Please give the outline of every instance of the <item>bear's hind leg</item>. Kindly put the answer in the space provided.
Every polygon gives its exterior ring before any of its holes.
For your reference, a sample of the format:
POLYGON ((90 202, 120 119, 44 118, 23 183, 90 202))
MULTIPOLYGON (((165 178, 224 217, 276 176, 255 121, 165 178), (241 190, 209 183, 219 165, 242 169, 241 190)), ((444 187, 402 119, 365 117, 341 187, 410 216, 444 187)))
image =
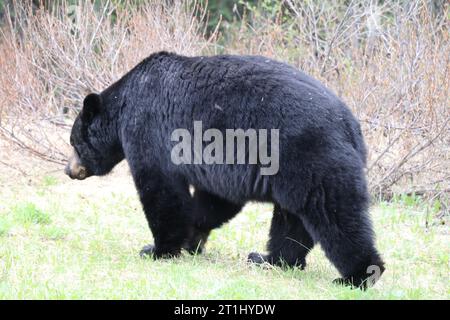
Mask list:
POLYGON ((192 232, 188 241, 184 247, 187 251, 193 254, 196 253, 201 253, 211 230, 218 228, 226 222, 233 218, 241 210, 243 205, 236 204, 205 191, 196 188, 193 197, 193 222, 194 226, 192 232))
POLYGON ((384 271, 384 264, 377 251, 374 244, 374 237, 371 222, 367 212, 368 197, 364 182, 359 184, 357 179, 352 181, 348 180, 345 186, 341 187, 338 178, 334 182, 329 179, 309 195, 307 206, 307 211, 302 217, 306 227, 315 241, 319 242, 325 253, 341 274, 342 278, 335 280, 335 283, 349 285, 363 289, 374 284, 384 271))
POLYGON ((302 269, 306 266, 306 256, 313 247, 314 242, 307 230, 306 230, 300 217, 289 212, 283 209, 277 204, 275 204, 273 216, 270 231, 270 238, 268 244, 268 254, 264 255, 254 252, 249 255, 248 260, 254 263, 262 263, 267 262, 271 264, 280 266, 299 267, 302 269))

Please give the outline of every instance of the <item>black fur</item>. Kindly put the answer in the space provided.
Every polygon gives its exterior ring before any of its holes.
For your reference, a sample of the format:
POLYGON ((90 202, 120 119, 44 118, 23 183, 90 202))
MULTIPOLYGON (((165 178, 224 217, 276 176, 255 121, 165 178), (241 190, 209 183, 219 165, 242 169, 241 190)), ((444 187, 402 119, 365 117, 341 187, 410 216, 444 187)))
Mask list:
POLYGON ((308 253, 314 246, 314 242, 309 233, 306 229, 302 220, 298 215, 295 215, 283 209, 277 204, 275 204, 270 233, 270 239, 268 245, 268 255, 262 255, 258 253, 250 253, 249 260, 258 263, 262 263, 267 262, 273 265, 299 267, 302 269, 306 266, 306 262, 305 258, 308 253))
POLYGON ((83 164, 93 174, 104 175, 125 157, 128 162, 155 242, 154 246, 145 247, 142 254, 151 253, 156 257, 177 256, 183 247, 191 252, 200 252, 211 230, 217 228, 237 214, 245 203, 250 200, 274 202, 275 206, 267 255, 251 254, 248 258, 253 261, 304 267, 306 255, 315 243, 320 243, 326 254, 342 275, 341 283, 363 286, 369 265, 376 265, 383 271, 383 263, 374 246, 374 237, 368 213, 368 195, 364 170, 366 159, 366 152, 359 124, 344 103, 318 81, 287 65, 264 57, 242 56, 186 57, 161 51, 148 57, 122 78, 97 96, 87 96, 84 108, 73 127, 71 141, 83 164), (192 132, 193 122, 202 120, 204 129, 216 128, 224 132, 226 128, 280 129, 280 165, 278 174, 271 176, 260 176, 257 165, 174 165, 170 158, 172 143, 169 138, 174 129, 185 128, 192 132), (194 196, 189 193, 189 185, 195 186, 194 196))

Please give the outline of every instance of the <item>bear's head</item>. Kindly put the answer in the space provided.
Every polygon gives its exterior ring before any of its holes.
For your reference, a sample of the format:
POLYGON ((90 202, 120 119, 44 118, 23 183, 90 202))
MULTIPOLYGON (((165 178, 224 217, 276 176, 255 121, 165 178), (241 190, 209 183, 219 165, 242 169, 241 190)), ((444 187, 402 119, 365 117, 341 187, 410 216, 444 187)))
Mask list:
POLYGON ((71 178, 81 180, 93 175, 104 175, 110 172, 114 166, 124 158, 117 131, 117 121, 107 109, 107 105, 99 94, 91 93, 84 99, 83 106, 73 125, 70 138, 70 143, 73 148, 73 153, 69 160, 64 172, 71 178))

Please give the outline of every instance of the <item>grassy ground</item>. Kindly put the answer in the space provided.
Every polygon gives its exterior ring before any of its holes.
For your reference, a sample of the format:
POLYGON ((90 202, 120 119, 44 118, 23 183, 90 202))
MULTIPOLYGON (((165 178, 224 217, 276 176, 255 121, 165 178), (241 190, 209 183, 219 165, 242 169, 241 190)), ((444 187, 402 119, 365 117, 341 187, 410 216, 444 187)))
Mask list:
POLYGON ((381 203, 374 206, 371 211, 378 237, 378 246, 387 264, 387 270, 375 287, 365 292, 335 286, 330 282, 339 275, 318 247, 308 257, 308 266, 305 271, 293 270, 283 271, 278 268, 262 268, 245 264, 246 256, 252 250, 263 250, 267 237, 271 214, 271 205, 250 204, 230 223, 221 229, 213 232, 204 255, 194 256, 185 255, 175 260, 157 261, 139 259, 138 252, 142 245, 153 242, 130 179, 125 173, 117 173, 105 178, 91 178, 82 182, 70 181, 58 173, 44 176, 33 182, 12 182, 10 178, 0 177, 0 233, 0 299, 22 298, 31 299, 121 299, 364 299, 450 299, 449 272, 449 240, 448 217, 436 217, 438 204, 431 208, 414 198, 401 198, 392 203, 381 203))

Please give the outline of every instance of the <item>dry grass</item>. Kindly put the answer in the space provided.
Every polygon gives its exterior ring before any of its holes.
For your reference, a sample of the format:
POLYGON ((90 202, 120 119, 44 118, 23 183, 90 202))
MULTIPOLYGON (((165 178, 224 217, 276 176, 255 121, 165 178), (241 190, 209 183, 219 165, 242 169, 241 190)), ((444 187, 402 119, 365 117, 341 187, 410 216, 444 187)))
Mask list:
POLYGON ((37 11, 16 2, 14 20, 7 14, 7 23, 1 28, 0 65, 3 71, 0 75, 0 133, 16 146, 44 159, 60 163, 64 162, 68 128, 81 100, 87 91, 100 90, 117 79, 140 60, 152 52, 164 49, 189 55, 210 54, 220 51, 245 54, 260 54, 290 62, 321 80, 343 97, 361 121, 370 151, 368 171, 372 193, 386 198, 397 192, 409 193, 414 192, 447 197, 450 186, 449 81, 450 77, 449 6, 445 5, 441 15, 436 15, 425 0, 413 0, 402 6, 395 1, 379 5, 367 0, 355 0, 347 7, 342 6, 342 1, 285 1, 272 16, 251 8, 243 18, 241 25, 225 29, 222 35, 213 34, 208 40, 204 31, 205 13, 193 14, 193 5, 187 1, 150 1, 139 8, 131 7, 117 7, 108 2, 100 12, 86 1, 75 7, 62 6, 57 12, 37 11), (286 19, 286 12, 290 12, 290 18, 286 19))

